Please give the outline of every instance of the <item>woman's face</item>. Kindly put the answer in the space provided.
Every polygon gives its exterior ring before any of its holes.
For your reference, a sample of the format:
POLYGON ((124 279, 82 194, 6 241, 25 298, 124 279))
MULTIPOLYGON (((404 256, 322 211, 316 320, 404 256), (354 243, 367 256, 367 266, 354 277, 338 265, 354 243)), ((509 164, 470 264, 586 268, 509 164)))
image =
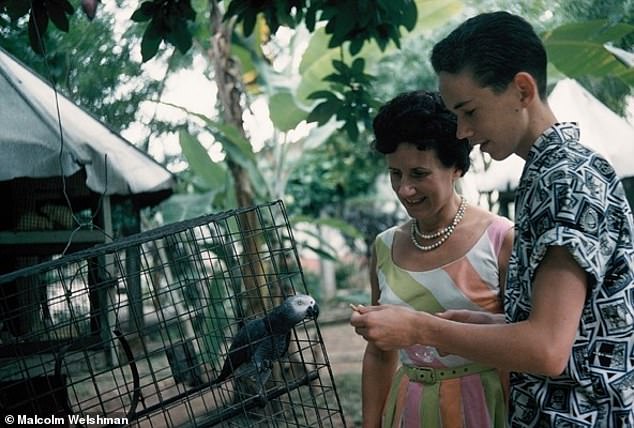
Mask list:
POLYGON ((400 143, 395 152, 386 155, 392 187, 404 207, 410 216, 419 220, 433 222, 440 212, 451 200, 454 194, 454 181, 461 176, 461 171, 454 167, 448 168, 443 165, 438 158, 435 150, 420 150, 414 145, 410 143, 400 143))

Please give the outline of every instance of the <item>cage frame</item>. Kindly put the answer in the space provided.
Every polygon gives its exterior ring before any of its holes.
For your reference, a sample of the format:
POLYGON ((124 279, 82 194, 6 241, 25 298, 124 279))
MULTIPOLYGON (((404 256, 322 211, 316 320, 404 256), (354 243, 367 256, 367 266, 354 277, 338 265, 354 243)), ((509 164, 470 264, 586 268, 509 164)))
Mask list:
MULTIPOLYGON (((198 227, 230 221, 235 222, 235 242, 252 239, 255 233, 265 240, 265 252, 273 269, 262 278, 258 278, 259 272, 245 272, 254 266, 229 266, 221 273, 229 275, 229 282, 244 281, 246 277, 269 280, 267 274, 272 276, 282 291, 284 281, 292 280, 289 288, 281 294, 271 295, 270 289, 257 289, 262 310, 251 310, 251 317, 263 316, 276 299, 299 292, 308 294, 298 252, 283 202, 279 200, 251 207, 229 210, 167 225, 68 254, 58 259, 48 261, 0 276, 0 286, 25 278, 41 276, 56 269, 113 255, 123 249, 140 247, 146 243, 165 240, 167 236, 190 233, 198 227), (271 228, 274 238, 288 240, 289 245, 278 254, 273 253, 277 244, 268 240, 267 227, 271 228), (276 260, 277 256, 290 258, 295 269, 288 273, 276 260), (266 226, 269 220, 273 220, 273 226, 266 226), (282 219, 273 219, 278 214, 282 219)), ((106 308, 97 308, 98 326, 91 325, 90 334, 66 339, 0 344, 0 374, 7 360, 20 360, 35 355, 52 353, 53 375, 60 381, 66 355, 101 351, 107 356, 118 343, 122 352, 106 365, 114 369, 119 368, 131 371, 132 382, 130 410, 125 415, 131 422, 143 421, 145 417, 162 411, 175 403, 181 404, 191 397, 198 398, 198 393, 212 387, 204 382, 150 405, 143 403, 143 376, 137 366, 138 360, 128 342, 132 336, 119 330, 119 319, 114 327, 108 323, 108 314, 98 312, 113 308, 106 304, 106 308), (127 359, 128 366, 121 362, 121 354, 127 359)), ((297 426, 330 426, 345 427, 346 424, 323 339, 317 321, 304 321, 300 326, 307 337, 309 328, 314 337, 306 339, 294 328, 292 342, 298 349, 292 356, 301 360, 297 367, 314 367, 300 376, 286 378, 267 389, 264 397, 251 397, 235 405, 227 405, 228 401, 221 401, 221 410, 189 421, 191 426, 217 426, 240 416, 247 416, 250 411, 288 396, 289 403, 283 402, 281 406, 294 404, 291 394, 305 387, 310 391, 316 388, 321 392, 317 394, 309 392, 306 401, 311 401, 318 418, 306 425, 295 416, 297 426), (318 399, 328 401, 327 396, 335 401, 334 405, 319 409, 318 399), (317 359, 320 352, 322 359, 317 363, 308 361, 317 359), (322 410, 327 414, 323 420, 319 414, 322 410)), ((128 274, 127 268, 115 256, 115 262, 106 262, 101 268, 98 261, 95 275, 104 274, 98 270, 112 263, 128 274)), ((259 299, 251 295, 254 290, 242 290, 239 296, 229 294, 238 301, 259 299)), ((277 426, 272 415, 268 415, 264 420, 277 426)), ((121 288, 120 277, 110 287, 121 288)), ((248 245, 241 244, 237 250, 248 251, 248 245)), ((2 386, 0 382, 0 406, 2 406, 2 386)), ((99 279, 101 285, 113 279, 99 279)), ((252 256, 261 257, 258 249, 252 256)), ((287 364, 292 365, 289 351, 287 364)), ((232 308, 234 314, 243 311, 232 308)), ((180 374, 187 377, 187 369, 180 374)), ((133 304, 128 301, 129 311, 133 304)), ((245 254, 234 254, 239 258, 245 254)), ((170 426, 166 415, 166 426, 170 426)))

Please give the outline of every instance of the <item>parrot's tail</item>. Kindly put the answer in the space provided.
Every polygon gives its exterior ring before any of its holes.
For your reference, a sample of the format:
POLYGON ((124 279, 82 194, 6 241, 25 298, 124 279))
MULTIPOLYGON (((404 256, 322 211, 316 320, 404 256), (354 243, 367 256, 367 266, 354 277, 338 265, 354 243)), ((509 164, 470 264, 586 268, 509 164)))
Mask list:
POLYGON ((227 379, 232 374, 232 370, 229 364, 225 364, 222 369, 219 375, 215 379, 211 381, 210 385, 216 385, 221 383, 227 379))

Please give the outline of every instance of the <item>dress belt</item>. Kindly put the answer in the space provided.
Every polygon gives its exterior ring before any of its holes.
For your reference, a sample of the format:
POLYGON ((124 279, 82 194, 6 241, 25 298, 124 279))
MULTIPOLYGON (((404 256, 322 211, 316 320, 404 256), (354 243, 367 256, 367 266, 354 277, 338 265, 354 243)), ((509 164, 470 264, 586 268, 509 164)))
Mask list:
POLYGON ((412 381, 426 385, 423 389, 423 393, 421 399, 421 414, 425 415, 426 425, 433 427, 440 426, 440 418, 438 405, 438 396, 440 389, 440 382, 444 380, 453 379, 469 375, 496 370, 493 368, 474 363, 457 367, 445 368, 415 367, 402 365, 395 374, 385 407, 383 417, 382 426, 392 428, 400 424, 397 419, 396 410, 396 404, 399 387, 404 375, 412 381))
POLYGON ((469 375, 496 369, 475 363, 465 365, 456 367, 442 368, 421 367, 409 366, 402 366, 410 380, 420 383, 427 384, 434 384, 444 380, 457 378, 469 375))

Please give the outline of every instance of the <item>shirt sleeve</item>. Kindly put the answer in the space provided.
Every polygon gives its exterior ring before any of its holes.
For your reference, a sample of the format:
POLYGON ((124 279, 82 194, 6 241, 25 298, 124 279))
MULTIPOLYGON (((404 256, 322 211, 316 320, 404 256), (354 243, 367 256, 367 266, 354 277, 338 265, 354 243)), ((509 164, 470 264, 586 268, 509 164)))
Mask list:
POLYGON ((541 179, 539 192, 544 199, 543 203, 535 204, 529 216, 537 235, 533 237, 535 242, 529 263, 532 279, 549 246, 564 246, 578 264, 588 275, 591 287, 601 283, 605 275, 605 269, 615 244, 610 235, 610 227, 608 227, 607 208, 605 199, 583 179, 583 172, 571 172, 563 173, 559 170, 557 174, 547 175, 541 179))

